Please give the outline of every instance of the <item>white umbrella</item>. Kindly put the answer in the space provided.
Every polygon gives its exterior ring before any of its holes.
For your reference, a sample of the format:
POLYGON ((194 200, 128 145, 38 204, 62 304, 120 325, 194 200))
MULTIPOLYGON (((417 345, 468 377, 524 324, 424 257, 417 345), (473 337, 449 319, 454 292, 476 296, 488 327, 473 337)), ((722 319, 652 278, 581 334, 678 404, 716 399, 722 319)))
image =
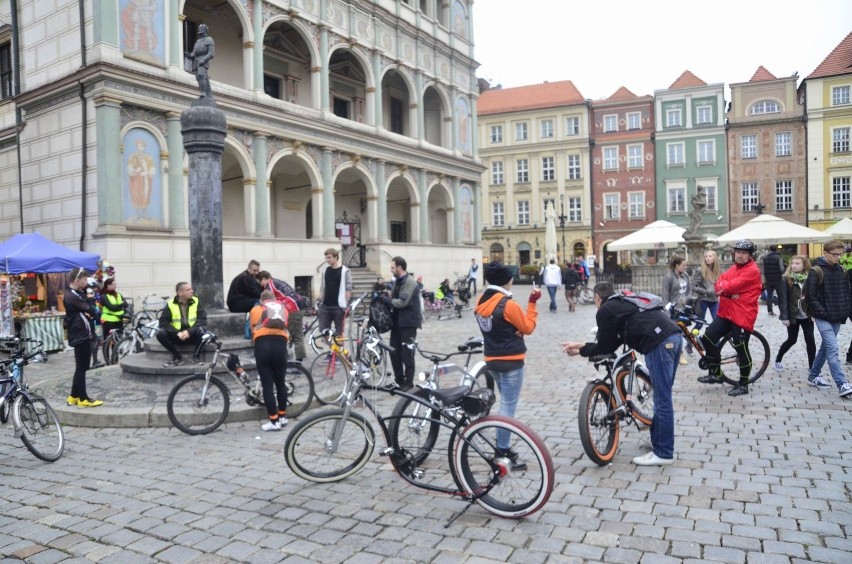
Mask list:
POLYGON ((645 226, 630 234, 608 244, 606 249, 610 251, 633 250, 643 250, 659 248, 675 248, 685 243, 683 238, 684 228, 663 220, 659 220, 645 226))
POLYGON ((825 230, 825 232, 839 239, 846 240, 852 240, 852 219, 848 218, 843 218, 825 230))
POLYGON ((556 218, 555 209, 552 202, 548 202, 545 215, 545 252, 548 263, 551 258, 556 258, 557 243, 556 226, 556 218))
POLYGON ((717 243, 721 245, 730 244, 742 239, 748 239, 757 244, 791 244, 824 242, 831 239, 832 235, 787 221, 771 214, 760 214, 743 225, 718 237, 717 243))

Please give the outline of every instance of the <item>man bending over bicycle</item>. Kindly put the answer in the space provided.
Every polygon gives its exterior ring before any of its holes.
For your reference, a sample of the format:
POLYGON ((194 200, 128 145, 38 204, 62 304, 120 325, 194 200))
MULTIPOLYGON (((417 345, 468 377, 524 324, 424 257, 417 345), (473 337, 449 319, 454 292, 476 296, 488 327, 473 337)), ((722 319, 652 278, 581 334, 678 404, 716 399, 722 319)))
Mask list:
MULTIPOLYGON (((510 270, 500 262, 491 262, 484 267, 484 275, 487 285, 475 309, 476 318, 483 336, 484 358, 489 371, 496 381, 500 395, 499 415, 514 416, 524 378, 524 363, 526 348, 522 335, 531 335, 536 326, 537 316, 536 303, 541 296, 541 291, 535 288, 530 294, 526 314, 512 298, 511 288, 513 283, 513 276, 510 270)), ((498 457, 509 458, 513 470, 525 470, 526 465, 511 448, 509 432, 498 428, 496 444, 498 457)))
POLYGON ((721 351, 719 343, 728 335, 736 351, 740 375, 740 383, 727 392, 730 397, 748 394, 748 385, 752 364, 748 343, 758 312, 758 301, 761 291, 761 273, 753 259, 755 245, 747 238, 734 243, 734 264, 718 278, 715 284, 715 290, 719 298, 718 314, 701 337, 710 374, 698 378, 699 383, 714 384, 723 382, 721 371, 721 351))
POLYGON ((564 351, 570 356, 580 355, 586 357, 613 353, 623 343, 645 356, 651 379, 654 401, 654 416, 650 431, 652 451, 644 455, 633 458, 633 463, 641 466, 668 465, 674 462, 674 418, 672 391, 682 347, 682 339, 680 329, 662 309, 640 310, 639 306, 619 297, 611 283, 603 282, 594 286, 594 300, 598 310, 596 314, 597 332, 597 341, 591 343, 567 342, 562 345, 564 351))

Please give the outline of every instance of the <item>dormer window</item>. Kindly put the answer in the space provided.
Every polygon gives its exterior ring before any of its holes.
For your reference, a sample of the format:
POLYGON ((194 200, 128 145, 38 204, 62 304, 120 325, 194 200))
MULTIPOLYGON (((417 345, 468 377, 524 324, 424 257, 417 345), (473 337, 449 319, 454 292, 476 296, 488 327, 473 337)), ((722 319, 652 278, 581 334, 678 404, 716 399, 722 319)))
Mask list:
POLYGON ((775 113, 779 113, 780 109, 779 105, 775 102, 770 100, 764 100, 758 102, 754 104, 751 108, 750 114, 755 115, 775 113))

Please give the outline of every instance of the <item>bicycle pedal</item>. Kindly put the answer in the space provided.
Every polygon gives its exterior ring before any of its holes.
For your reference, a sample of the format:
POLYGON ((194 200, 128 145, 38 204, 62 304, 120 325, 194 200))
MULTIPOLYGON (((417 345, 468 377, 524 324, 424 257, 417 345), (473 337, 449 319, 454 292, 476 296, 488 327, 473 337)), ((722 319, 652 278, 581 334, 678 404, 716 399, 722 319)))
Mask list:
POLYGON ((389 456, 395 453, 393 447, 387 447, 385 448, 380 450, 379 453, 380 456, 389 456))

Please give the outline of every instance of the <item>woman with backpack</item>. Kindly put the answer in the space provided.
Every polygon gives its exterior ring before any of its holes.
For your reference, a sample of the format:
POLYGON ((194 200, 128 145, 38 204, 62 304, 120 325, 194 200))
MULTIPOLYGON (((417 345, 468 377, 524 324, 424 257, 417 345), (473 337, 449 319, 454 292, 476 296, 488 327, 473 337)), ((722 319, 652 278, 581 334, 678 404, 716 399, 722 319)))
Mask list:
POLYGON ((287 323, 287 311, 282 303, 276 301, 275 296, 271 290, 263 290, 260 297, 260 303, 250 310, 249 316, 257 368, 263 389, 263 396, 269 419, 261 427, 261 431, 277 431, 287 424, 286 414, 287 394, 285 383, 288 338, 287 323))
POLYGON ((783 356, 797 342, 800 325, 805 339, 809 370, 813 364, 816 352, 814 333, 814 321, 809 315, 806 301, 802 299, 805 282, 811 269, 811 264, 807 257, 800 255, 795 255, 790 261, 789 265, 783 275, 785 293, 779 296, 779 317, 781 321, 787 328, 787 339, 780 347, 777 353, 774 366, 777 371, 782 371, 784 367, 782 363, 783 356))

